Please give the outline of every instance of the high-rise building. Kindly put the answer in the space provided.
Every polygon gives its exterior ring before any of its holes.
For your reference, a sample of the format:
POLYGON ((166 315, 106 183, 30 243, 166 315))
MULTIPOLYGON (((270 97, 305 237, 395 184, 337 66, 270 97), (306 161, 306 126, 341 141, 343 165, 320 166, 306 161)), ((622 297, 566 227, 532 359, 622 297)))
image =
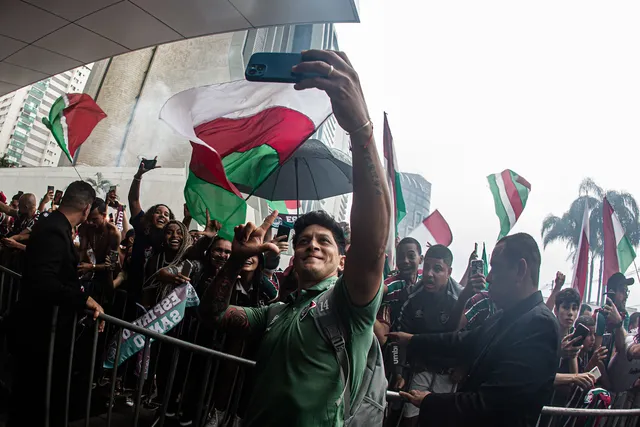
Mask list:
POLYGON ((62 151, 51 135, 50 131, 42 124, 41 119, 47 116, 52 105, 62 94, 82 92, 91 70, 91 65, 77 68, 22 88, 0 98, 0 154, 6 154, 8 161, 21 166, 57 166, 62 151))
POLYGON ((431 183, 419 174, 409 173, 401 173, 401 186, 406 209, 406 215, 399 224, 398 231, 400 238, 404 238, 429 215, 430 211, 431 187, 431 183))
MULTIPOLYGON (((152 157, 157 155, 163 167, 185 168, 191 157, 191 148, 187 140, 174 134, 158 117, 163 104, 174 94, 193 87, 243 79, 245 66, 254 52, 298 52, 309 48, 338 49, 334 23, 273 26, 197 38, 140 50, 95 63, 85 91, 92 96, 106 113, 108 117, 100 122, 78 152, 75 163, 93 166, 136 166, 141 156, 152 157)), ((330 146, 348 152, 347 139, 332 116, 313 137, 330 146)), ((345 195, 340 201, 314 201, 303 204, 304 211, 323 208, 340 219, 346 209, 347 199, 345 195)), ((250 198, 248 203, 261 214, 268 211, 266 204, 250 198)), ((66 159, 61 159, 61 165, 69 164, 66 159)))

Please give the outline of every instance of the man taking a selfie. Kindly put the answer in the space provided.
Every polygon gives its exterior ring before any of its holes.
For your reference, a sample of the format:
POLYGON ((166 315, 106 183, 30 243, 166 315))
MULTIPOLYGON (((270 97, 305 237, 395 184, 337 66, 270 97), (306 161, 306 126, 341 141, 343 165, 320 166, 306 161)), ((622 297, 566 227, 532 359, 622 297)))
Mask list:
POLYGON ((340 52, 311 50, 303 53, 303 62, 293 68, 294 72, 327 76, 304 79, 296 85, 296 89, 318 88, 325 91, 331 100, 334 114, 341 127, 350 133, 353 163, 353 205, 351 213, 351 245, 345 257, 345 235, 339 224, 323 211, 304 214, 295 222, 293 243, 295 251, 293 266, 298 280, 298 290, 288 297, 277 315, 269 320, 269 307, 251 308, 229 306, 229 300, 238 272, 247 259, 269 250, 277 250, 273 243, 264 243, 264 237, 276 217, 275 210, 259 228, 250 223, 236 228, 231 256, 205 294, 199 308, 201 319, 229 333, 249 333, 263 336, 257 359, 255 386, 244 425, 250 427, 329 427, 344 425, 346 403, 353 401, 363 380, 369 350, 374 343, 373 326, 382 296, 382 277, 389 223, 390 201, 384 173, 373 138, 372 126, 357 75, 345 54, 340 52), (339 318, 340 326, 348 337, 342 349, 349 367, 348 372, 342 370, 333 347, 317 327, 314 319, 330 312, 339 318), (328 291, 331 298, 324 302, 316 303, 328 291), (344 267, 343 275, 338 279, 338 272, 344 267))

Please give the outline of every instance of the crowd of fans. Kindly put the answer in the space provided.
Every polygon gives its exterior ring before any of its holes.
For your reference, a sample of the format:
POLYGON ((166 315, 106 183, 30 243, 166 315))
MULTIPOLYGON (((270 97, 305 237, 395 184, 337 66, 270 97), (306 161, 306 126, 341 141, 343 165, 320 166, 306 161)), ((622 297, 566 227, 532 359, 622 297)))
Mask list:
MULTIPOLYGON (((48 190, 38 206, 35 195, 19 193, 10 200, 0 200, 1 262, 21 274, 20 300, 3 319, 13 357, 13 383, 10 425, 40 425, 43 417, 39 402, 43 402, 50 327, 45 321, 54 305, 59 306, 51 396, 50 425, 63 425, 67 356, 73 347, 75 364, 90 366, 91 334, 83 333, 91 319, 74 324, 76 314, 88 309, 133 321, 163 299, 173 288, 190 282, 201 301, 170 334, 185 341, 257 361, 255 370, 241 373, 237 364, 224 361, 205 378, 207 359, 200 355, 179 359, 176 377, 185 379, 185 387, 168 387, 174 349, 153 343, 143 401, 146 409, 157 410, 169 393, 166 415, 184 427, 194 423, 203 382, 215 379, 211 401, 205 402, 207 425, 290 426, 341 426, 350 418, 353 426, 377 424, 375 411, 367 413, 371 424, 362 424, 361 389, 387 385, 367 381, 372 348, 381 348, 389 389, 399 391, 404 399, 387 407, 384 423, 388 426, 535 425, 543 405, 579 406, 589 392, 606 405, 607 392, 625 391, 638 386, 640 351, 637 314, 630 316, 625 307, 630 280, 618 272, 607 280, 607 304, 592 311, 574 289, 563 289, 564 275, 558 272, 552 294, 545 303, 538 288, 541 255, 535 240, 528 234, 515 234, 499 240, 492 255, 488 277, 471 267, 478 256, 474 249, 459 282, 452 278, 453 253, 443 245, 424 246, 410 237, 396 244, 397 270, 383 278, 390 205, 383 172, 373 140, 373 131, 355 72, 343 53, 315 52, 320 61, 302 63, 298 71, 330 77, 299 82, 298 89, 317 87, 329 93, 339 125, 351 132, 354 192, 351 226, 340 224, 324 212, 311 212, 299 217, 293 228, 291 264, 281 269, 280 253, 290 251, 288 237, 273 237, 274 212, 260 225, 237 225, 233 242, 217 235, 222 225, 208 216, 204 231, 188 230, 192 220, 186 207, 181 221, 162 203, 143 210, 139 185, 148 171, 142 163, 131 184, 126 207, 113 187, 103 200, 82 180, 70 184, 60 202, 53 202, 54 192, 48 190), (328 313, 337 319, 339 333, 319 330, 318 319, 328 313), (327 342, 326 335, 345 339, 337 343, 327 342)), ((117 368, 117 392, 132 406, 131 394, 140 373, 134 358, 117 368)), ((111 374, 100 369, 106 353, 98 351, 95 371, 87 374, 97 387, 107 385, 111 374)), ((111 338, 108 330, 100 337, 102 350, 111 338)), ((71 401, 84 405, 84 399, 71 393, 71 401)))

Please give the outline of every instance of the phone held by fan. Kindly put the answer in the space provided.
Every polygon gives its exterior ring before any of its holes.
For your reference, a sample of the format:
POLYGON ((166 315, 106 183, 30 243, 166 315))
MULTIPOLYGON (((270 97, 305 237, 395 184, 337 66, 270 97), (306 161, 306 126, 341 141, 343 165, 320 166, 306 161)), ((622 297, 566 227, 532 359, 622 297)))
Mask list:
POLYGON ((245 76, 246 80, 256 82, 295 83, 307 78, 318 77, 326 77, 315 74, 309 74, 293 73, 292 68, 302 62, 303 62, 302 55, 298 53, 270 52, 259 52, 253 54, 250 59, 245 72, 245 76))
POLYGON ((276 238, 283 236, 286 236, 288 241, 292 228, 284 224, 281 224, 278 228, 276 238))
POLYGON ((56 205, 60 205, 63 195, 63 191, 61 190, 57 190, 56 189, 55 194, 53 201, 53 204, 56 205))
POLYGON ((147 159, 143 158, 141 161, 141 162, 143 165, 145 170, 151 170, 156 168, 157 163, 157 159, 147 159))
POLYGON ((573 345, 577 347, 583 345, 584 341, 586 338, 590 333, 590 329, 581 323, 578 323, 575 328, 575 330, 572 335, 571 340, 575 339, 579 337, 579 339, 573 345))
POLYGON ((182 268, 181 275, 185 277, 189 278, 191 273, 192 267, 191 261, 185 260, 182 268))

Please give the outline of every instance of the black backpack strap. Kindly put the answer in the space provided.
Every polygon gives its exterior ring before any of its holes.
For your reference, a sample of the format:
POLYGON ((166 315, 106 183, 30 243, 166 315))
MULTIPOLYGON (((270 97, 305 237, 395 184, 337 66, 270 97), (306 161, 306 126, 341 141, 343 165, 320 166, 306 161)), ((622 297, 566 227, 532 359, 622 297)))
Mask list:
POLYGON ((350 364, 346 346, 345 334, 343 332, 337 310, 333 305, 334 298, 332 298, 334 287, 332 287, 321 294, 316 302, 317 306, 316 313, 314 320, 316 326, 325 340, 332 346, 337 360, 340 367, 340 375, 342 383, 344 387, 341 395, 335 403, 338 407, 344 400, 344 419, 348 419, 351 414, 351 403, 350 364))

